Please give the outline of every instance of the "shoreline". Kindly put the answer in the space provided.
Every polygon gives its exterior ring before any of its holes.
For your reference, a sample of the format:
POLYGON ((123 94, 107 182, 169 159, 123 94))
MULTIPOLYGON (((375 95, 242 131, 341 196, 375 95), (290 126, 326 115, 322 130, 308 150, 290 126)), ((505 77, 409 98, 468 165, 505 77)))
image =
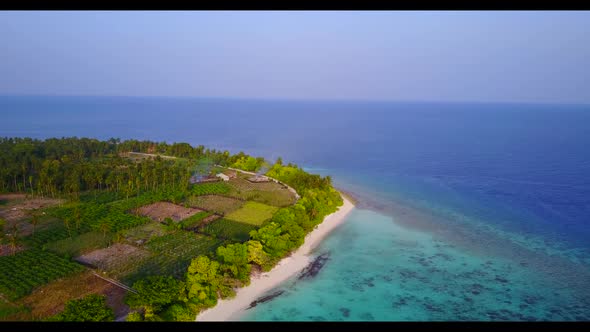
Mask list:
POLYGON ((196 321, 230 321, 235 320, 252 302, 256 300, 265 292, 277 286, 302 270, 310 264, 311 260, 309 255, 312 251, 321 241, 326 236, 343 222, 345 218, 354 208, 354 204, 344 195, 340 193, 344 203, 337 211, 325 217, 324 219, 313 231, 306 235, 304 242, 298 249, 289 256, 281 260, 271 271, 262 273, 257 276, 252 276, 250 285, 237 289, 235 298, 229 299, 219 299, 217 305, 201 312, 196 317, 196 321))

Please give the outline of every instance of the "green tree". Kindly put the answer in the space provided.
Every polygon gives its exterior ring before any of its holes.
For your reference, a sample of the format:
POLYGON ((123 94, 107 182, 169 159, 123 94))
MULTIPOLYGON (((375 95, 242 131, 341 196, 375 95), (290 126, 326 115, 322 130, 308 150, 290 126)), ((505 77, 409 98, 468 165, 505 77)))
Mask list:
POLYGON ((228 287, 223 284, 223 278, 219 273, 220 266, 219 262, 212 260, 205 256, 201 255, 194 259, 192 261, 188 268, 187 279, 188 300, 196 304, 206 307, 214 306, 217 302, 218 296, 229 296, 231 292, 231 288, 227 289, 228 287))
POLYGON ((270 258, 267 253, 263 249, 263 245, 259 241, 251 240, 247 242, 248 250, 248 261, 258 265, 265 271, 270 268, 269 262, 270 264, 270 258))
POLYGON ((232 277, 237 279, 249 285, 251 267, 249 263, 248 248, 247 244, 236 243, 234 244, 230 244, 226 246, 217 247, 217 256, 223 264, 222 269, 229 271, 232 277))
POLYGON ((5 236, 5 230, 6 220, 2 218, 0 218, 0 240, 2 240, 5 236))
POLYGON ((81 299, 68 301, 63 312, 59 314, 54 318, 58 321, 69 322, 83 322, 87 321, 91 322, 110 321, 114 321, 114 313, 112 309, 106 305, 106 299, 104 295, 92 294, 81 299))
POLYGON ((140 322, 144 320, 142 314, 139 312, 132 312, 128 314, 126 320, 128 322, 140 322))
POLYGON ((40 220, 40 214, 38 210, 37 209, 33 209, 31 212, 31 218, 29 222, 33 226, 32 233, 34 236, 36 228, 40 220))
POLYGON ((161 310, 166 306, 172 304, 173 302, 184 301, 186 300, 185 284, 182 282, 177 280, 170 276, 151 276, 133 283, 133 289, 137 290, 137 294, 133 293, 129 293, 126 301, 129 306, 133 308, 147 308, 152 309, 155 313, 161 310))
POLYGON ((164 321, 194 321, 196 313, 187 306, 183 304, 175 303, 167 308, 166 310, 162 312, 161 316, 164 321))
POLYGON ((9 243, 11 248, 12 254, 15 254, 17 248, 20 243, 20 238, 18 233, 19 231, 18 227, 16 224, 11 227, 11 230, 9 236, 9 243))
POLYGON ((103 238, 106 238, 106 233, 110 231, 111 227, 111 224, 109 220, 105 218, 103 218, 99 220, 98 225, 99 230, 103 232, 103 238))

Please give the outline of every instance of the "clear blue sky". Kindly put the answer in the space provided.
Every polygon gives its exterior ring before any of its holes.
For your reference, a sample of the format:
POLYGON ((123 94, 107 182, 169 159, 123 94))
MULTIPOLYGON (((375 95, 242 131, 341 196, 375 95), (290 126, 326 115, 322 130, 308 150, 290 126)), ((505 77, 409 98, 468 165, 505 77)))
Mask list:
POLYGON ((312 99, 355 99, 455 101, 557 102, 590 103, 590 12, 349 12, 173 12, 0 12, 0 94, 168 96, 312 99))

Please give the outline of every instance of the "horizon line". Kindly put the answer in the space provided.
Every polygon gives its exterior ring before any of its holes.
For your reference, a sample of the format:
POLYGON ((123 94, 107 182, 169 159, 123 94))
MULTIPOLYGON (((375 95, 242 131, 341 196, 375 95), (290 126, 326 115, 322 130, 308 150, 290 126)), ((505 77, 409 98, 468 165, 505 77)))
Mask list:
POLYGON ((0 93, 0 97, 48 97, 99 98, 143 98, 166 99, 192 99, 213 100, 274 101, 299 102, 340 102, 363 103, 445 103, 458 104, 462 103, 485 104, 517 104, 540 105, 569 105, 590 106, 590 102, 560 101, 500 101, 478 100, 426 100, 404 99, 386 99, 338 98, 300 98, 278 97, 246 97, 224 96, 200 96, 178 95, 174 96, 166 95, 103 95, 81 94, 10 94, 0 93))

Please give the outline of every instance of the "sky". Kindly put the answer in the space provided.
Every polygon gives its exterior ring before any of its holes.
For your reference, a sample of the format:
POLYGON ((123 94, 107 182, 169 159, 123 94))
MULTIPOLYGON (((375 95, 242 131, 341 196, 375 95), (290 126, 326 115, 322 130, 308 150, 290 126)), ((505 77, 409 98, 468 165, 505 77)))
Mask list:
POLYGON ((496 12, 460 11, 390 11, 242 11, 136 11, 120 12, 96 11, 35 12, 2 11, 0 15, 0 95, 74 95, 219 97, 275 99, 327 99, 360 100, 590 103, 590 11, 500 11, 496 12))

